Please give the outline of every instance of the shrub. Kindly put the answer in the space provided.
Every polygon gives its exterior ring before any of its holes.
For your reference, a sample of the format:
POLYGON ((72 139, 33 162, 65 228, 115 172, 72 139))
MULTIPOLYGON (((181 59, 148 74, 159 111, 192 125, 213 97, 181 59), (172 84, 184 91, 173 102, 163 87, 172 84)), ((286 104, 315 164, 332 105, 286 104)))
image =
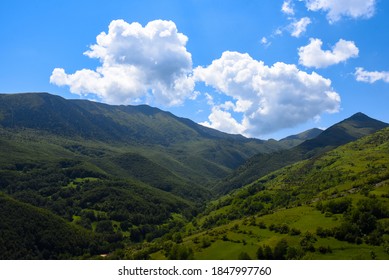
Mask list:
POLYGON ((302 234, 301 233, 301 231, 299 229, 293 228, 291 229, 290 230, 290 235, 295 236, 302 234))
POLYGON ((266 229, 267 228, 265 223, 262 221, 261 220, 258 224, 259 228, 262 229, 266 229))

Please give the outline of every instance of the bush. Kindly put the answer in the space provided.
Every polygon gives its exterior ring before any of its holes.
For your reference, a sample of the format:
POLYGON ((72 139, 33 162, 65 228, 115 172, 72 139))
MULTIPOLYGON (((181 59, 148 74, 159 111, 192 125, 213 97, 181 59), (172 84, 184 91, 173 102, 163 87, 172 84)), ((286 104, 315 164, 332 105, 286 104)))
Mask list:
POLYGON ((301 232, 299 229, 293 228, 292 228, 289 233, 291 234, 289 235, 296 236, 301 234, 301 232))
POLYGON ((265 223, 262 221, 261 220, 258 224, 259 228, 262 229, 266 229, 267 228, 265 223))
POLYGON ((203 237, 201 242, 201 246, 202 248, 206 248, 210 246, 211 244, 211 242, 209 238, 207 237, 203 237))
POLYGON ((332 249, 328 246, 327 247, 323 246, 319 246, 318 251, 322 254, 332 253, 332 249))
POLYGON ((343 199, 332 200, 322 205, 322 207, 321 211, 324 212, 329 212, 333 214, 341 214, 346 212, 347 211, 348 211, 352 204, 352 200, 349 198, 341 198, 343 199))
POLYGON ((309 251, 314 252, 315 250, 314 245, 313 245, 317 240, 315 236, 311 233, 310 232, 306 232, 300 241, 300 244, 304 251, 309 251))

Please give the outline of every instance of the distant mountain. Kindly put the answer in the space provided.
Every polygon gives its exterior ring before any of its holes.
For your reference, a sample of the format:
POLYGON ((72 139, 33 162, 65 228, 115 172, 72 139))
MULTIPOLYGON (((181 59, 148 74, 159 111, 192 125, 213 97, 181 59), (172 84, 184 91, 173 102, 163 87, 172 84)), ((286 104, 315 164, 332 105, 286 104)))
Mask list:
POLYGON ((193 178, 202 183, 226 176, 231 170, 236 168, 247 159, 257 153, 265 153, 283 149, 282 145, 275 141, 266 141, 246 138, 240 135, 232 135, 202 126, 188 119, 177 117, 170 113, 146 105, 132 106, 115 106, 84 100, 67 100, 61 97, 45 93, 24 93, 22 94, 0 94, 0 127, 7 129, 30 129, 67 138, 94 141, 136 147, 138 152, 177 173, 184 176, 193 178))
POLYGON ((0 94, 0 125, 9 128, 29 128, 42 130, 64 136, 89 138, 96 140, 149 144, 157 144, 167 146, 182 141, 189 141, 198 138, 232 140, 247 142, 254 141, 260 143, 261 141, 246 138, 240 135, 232 135, 201 126, 187 119, 177 117, 170 113, 146 105, 132 106, 115 106, 84 100, 67 100, 61 97, 45 93, 26 93, 22 94, 0 94))
POLYGON ((291 148, 296 146, 307 140, 313 139, 323 132, 323 130, 317 128, 313 128, 298 134, 289 136, 279 140, 279 143, 283 144, 286 148, 291 148))
POLYGON ((298 161, 319 155, 334 148, 373 133, 388 126, 388 124, 371 118, 361 113, 357 113, 352 116, 330 127, 321 133, 316 137, 305 141, 299 145, 287 150, 283 150, 268 154, 258 154, 254 156, 232 174, 215 186, 215 190, 219 193, 226 193, 234 189, 239 188, 271 172, 298 161))
POLYGON ((332 147, 336 147, 347 143, 353 141, 362 137, 373 133, 388 126, 388 124, 378 120, 373 119, 362 113, 357 113, 352 116, 330 127, 324 131, 317 137, 313 139, 306 141, 299 146, 299 149, 305 151, 310 151, 318 149, 332 147))

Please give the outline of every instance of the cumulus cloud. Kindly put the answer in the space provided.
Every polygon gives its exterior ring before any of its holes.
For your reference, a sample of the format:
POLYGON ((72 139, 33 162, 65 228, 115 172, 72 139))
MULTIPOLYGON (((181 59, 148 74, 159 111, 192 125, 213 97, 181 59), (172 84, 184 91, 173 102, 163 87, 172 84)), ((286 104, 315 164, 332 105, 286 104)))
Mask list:
POLYGON ((258 136, 303 123, 325 112, 331 113, 339 111, 340 97, 332 88, 330 79, 326 79, 314 72, 310 74, 300 70, 294 65, 278 62, 271 66, 266 66, 264 62, 255 60, 247 54, 225 51, 220 58, 215 60, 208 67, 198 67, 194 69, 194 78, 198 81, 202 81, 231 98, 234 102, 229 105, 225 104, 213 106, 212 112, 206 125, 232 133, 239 133, 249 136, 258 136), (236 112, 243 115, 241 122, 234 119, 231 112, 236 112))
POLYGON ((350 17, 355 19, 360 18, 369 18, 373 16, 375 12, 376 0, 305 0, 308 10, 317 11, 321 10, 327 12, 327 18, 330 23, 333 23, 340 20, 343 17, 350 17))
POLYGON ((371 71, 373 72, 367 71, 360 67, 357 67, 355 72, 356 80, 362 82, 370 83, 374 83, 380 80, 385 81, 383 82, 389 83, 389 72, 381 71, 383 72, 375 71, 371 71))
POLYGON ((346 61, 350 58, 357 57, 359 53, 359 49, 358 49, 353 41, 348 41, 341 39, 333 46, 332 50, 322 50, 322 40, 318 39, 311 38, 309 45, 298 48, 299 59, 299 63, 307 67, 323 68, 346 61))
POLYGON ((216 129, 227 133, 234 134, 240 134, 245 135, 245 131, 246 129, 244 125, 239 123, 239 122, 232 117, 231 113, 222 108, 224 106, 214 106, 211 113, 208 118, 210 120, 200 123, 201 125, 216 129))
POLYGON ((93 93, 106 102, 116 104, 144 102, 150 102, 170 106, 182 104, 186 98, 196 98, 193 90, 195 85, 192 76, 192 61, 191 54, 186 50, 187 37, 178 31, 174 22, 159 20, 151 21, 145 27, 135 22, 130 24, 122 20, 115 20, 110 23, 107 33, 103 32, 97 36, 96 41, 84 55, 93 58, 99 59, 101 65, 94 70, 88 69, 79 70, 72 74, 68 74, 61 68, 54 69, 50 78, 50 82, 59 86, 69 86, 72 93, 83 95, 93 93))
POLYGON ((308 25, 312 23, 311 22, 310 18, 306 17, 304 17, 297 21, 292 22, 290 26, 291 30, 291 35, 298 38, 299 37, 304 33, 305 33, 308 25))
POLYGON ((292 0, 285 0, 283 3, 281 10, 284 14, 288 15, 288 19, 291 23, 286 26, 278 28, 274 35, 282 35, 283 30, 284 30, 288 31, 291 35, 292 36, 297 38, 301 36, 302 34, 306 32, 307 26, 312 23, 311 22, 310 18, 306 17, 304 17, 298 20, 295 16, 294 17, 295 13, 294 6, 292 0))
POLYGON ((287 15, 294 15, 295 13, 292 2, 291 0, 288 0, 284 1, 282 6, 281 9, 282 12, 287 15))

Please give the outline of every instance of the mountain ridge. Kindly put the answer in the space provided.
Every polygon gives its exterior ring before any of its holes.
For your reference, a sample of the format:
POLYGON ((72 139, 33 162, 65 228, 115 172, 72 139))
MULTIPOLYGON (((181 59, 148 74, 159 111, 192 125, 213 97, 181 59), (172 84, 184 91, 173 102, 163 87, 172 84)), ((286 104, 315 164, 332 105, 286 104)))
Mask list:
POLYGON ((98 138, 104 140, 112 140, 114 137, 124 141, 130 140, 135 142, 140 140, 159 144, 168 145, 175 142, 177 137, 181 137, 180 133, 175 133, 176 137, 162 133, 167 124, 172 125, 171 129, 177 126, 177 131, 184 135, 186 140, 199 136, 211 139, 223 139, 245 141, 253 141, 264 142, 257 139, 249 139, 242 136, 229 134, 215 130, 211 128, 204 127, 188 119, 178 117, 169 112, 153 107, 146 105, 111 105, 87 100, 69 99, 65 99, 59 96, 47 93, 35 92, 34 93, 0 94, 0 124, 6 127, 25 127, 41 129, 63 135, 80 136, 90 138, 98 138), (158 125, 165 125, 158 130, 154 127, 152 123, 146 119, 141 119, 142 115, 151 119, 161 117, 161 121, 158 125), (158 132, 160 137, 153 137, 149 140, 142 131, 150 127, 154 128, 153 133, 158 132), (137 133, 133 138, 128 136, 135 131, 137 133), (103 126, 103 129, 99 129, 96 124, 103 126), (163 142, 162 137, 168 139, 163 142), (123 137, 122 134, 126 134, 127 138, 123 137), (58 127, 53 127, 54 122, 58 127), (104 133, 100 130, 107 131, 104 133))
POLYGON ((305 141, 291 149, 278 151, 267 154, 258 154, 247 160, 248 161, 231 175, 226 178, 213 188, 219 193, 225 194, 232 190, 247 184, 273 171, 298 161, 319 155, 334 148, 358 139, 362 137, 373 133, 388 126, 389 124, 371 118, 364 114, 359 112, 346 119, 331 126, 322 132, 317 137, 305 141))
POLYGON ((132 152, 136 151, 160 165, 166 166, 172 171, 183 177, 194 179, 201 184, 207 184, 211 181, 226 176, 229 172, 242 164, 250 157, 259 152, 265 153, 285 148, 276 141, 267 141, 236 135, 232 135, 202 126, 188 119, 178 117, 169 112, 145 105, 134 106, 128 105, 111 105, 85 100, 68 100, 61 97, 47 93, 21 93, 19 94, 0 94, 0 128, 17 130, 36 129, 36 134, 47 133, 72 140, 77 139, 81 142, 90 141, 98 141, 110 145, 133 147, 132 152))

